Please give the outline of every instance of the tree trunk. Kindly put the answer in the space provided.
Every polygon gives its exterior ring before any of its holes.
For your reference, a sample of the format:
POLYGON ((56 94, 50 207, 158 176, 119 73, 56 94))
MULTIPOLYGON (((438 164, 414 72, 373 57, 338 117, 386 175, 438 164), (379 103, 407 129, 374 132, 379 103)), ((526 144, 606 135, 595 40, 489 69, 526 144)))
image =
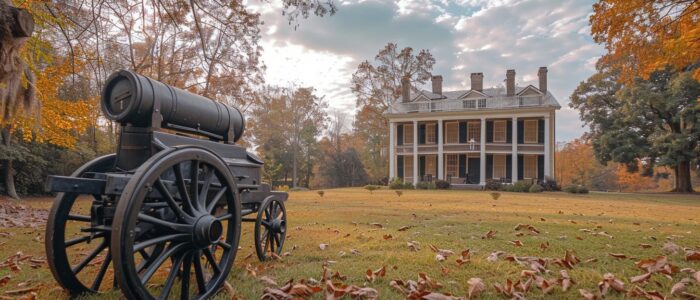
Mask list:
POLYGON ((297 187, 297 178, 298 174, 297 165, 298 164, 297 159, 297 140, 296 137, 294 143, 293 141, 292 150, 293 161, 292 180, 292 187, 295 188, 297 187))
MULTIPOLYGON (((18 197, 15 186, 14 177, 13 161, 10 158, 5 161, 5 168, 4 172, 5 178, 5 185, 8 196, 15 199, 19 199, 19 195, 18 197)), ((9 130, 8 126, 2 128, 2 134, 1 132, 2 139, 2 143, 6 146, 10 146, 11 142, 11 134, 9 130)))
POLYGON ((690 163, 686 161, 680 163, 674 168, 675 174, 675 187, 673 192, 682 193, 693 193, 694 191, 692 187, 690 172, 690 163))

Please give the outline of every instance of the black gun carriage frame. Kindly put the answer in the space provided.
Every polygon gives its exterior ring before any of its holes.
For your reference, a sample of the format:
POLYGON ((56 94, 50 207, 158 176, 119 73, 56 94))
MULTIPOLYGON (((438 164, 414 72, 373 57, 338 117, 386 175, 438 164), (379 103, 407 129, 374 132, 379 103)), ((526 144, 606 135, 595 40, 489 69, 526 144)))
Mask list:
POLYGON ((70 176, 50 176, 46 183, 47 191, 58 193, 49 215, 45 243, 49 266, 56 280, 73 296, 104 291, 118 286, 128 299, 206 298, 215 294, 225 282, 238 250, 242 222, 255 222, 254 236, 257 255, 261 262, 281 253, 286 234, 286 193, 271 191, 269 185, 260 182, 260 171, 263 163, 257 156, 234 144, 244 133, 244 118, 238 110, 211 100, 164 84, 129 71, 119 71, 111 75, 103 90, 101 104, 105 117, 122 124, 116 153, 97 158, 80 167, 70 176), (91 201, 89 211, 76 204, 81 195, 91 201), (113 283, 103 280, 111 268, 114 275, 113 283), (79 255, 70 255, 67 250, 74 247, 83 250, 79 255), (157 273, 167 273, 160 283, 154 281, 157 273), (86 266, 94 267, 97 272, 85 274, 86 266))

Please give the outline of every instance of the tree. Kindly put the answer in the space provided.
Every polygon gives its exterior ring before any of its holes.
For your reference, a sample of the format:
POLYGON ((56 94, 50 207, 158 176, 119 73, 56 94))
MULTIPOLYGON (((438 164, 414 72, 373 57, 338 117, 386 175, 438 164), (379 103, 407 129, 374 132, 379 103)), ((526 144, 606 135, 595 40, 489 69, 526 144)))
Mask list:
MULTIPOLYGON (((632 82, 637 75, 647 79, 654 70, 664 69, 670 65, 675 72, 684 71, 687 66, 700 62, 700 2, 692 0, 662 0, 658 1, 638 0, 601 0, 593 5, 594 13, 590 18, 591 32, 595 41, 605 45, 609 55, 604 58, 618 66, 622 71, 620 79, 626 82, 632 82)), ((700 68, 696 68, 693 72, 693 76, 696 80, 700 80, 700 68)))
POLYGON ((364 142, 361 157, 370 174, 371 179, 376 181, 387 176, 388 172, 388 159, 385 153, 388 148, 388 126, 383 114, 388 108, 400 98, 401 92, 401 79, 405 76, 409 78, 413 90, 418 85, 425 84, 431 77, 431 73, 435 60, 428 50, 420 50, 416 55, 411 47, 400 48, 394 43, 389 43, 374 57, 374 62, 366 61, 360 63, 352 77, 352 90, 356 97, 356 104, 360 108, 356 116, 355 125, 355 131, 358 137, 364 142))
POLYGON ((252 118, 250 125, 253 141, 257 146, 256 150, 267 160, 274 164, 282 164, 284 174, 291 173, 293 187, 297 186, 298 180, 299 160, 306 171, 306 184, 308 184, 315 152, 314 148, 318 137, 323 131, 326 120, 326 110, 327 105, 322 98, 317 96, 313 88, 290 88, 268 87, 260 93, 257 103, 251 108, 252 118))
POLYGON ((583 122, 590 126, 594 149, 597 159, 604 164, 610 161, 626 164, 629 171, 638 171, 640 161, 647 162, 641 170, 646 175, 652 175, 655 165, 668 166, 674 170, 675 183, 674 192, 692 192, 690 168, 693 161, 697 161, 700 156, 700 106, 697 101, 700 96, 700 83, 692 77, 691 72, 675 72, 670 67, 663 70, 652 72, 647 80, 638 78, 628 85, 618 85, 618 72, 606 64, 606 59, 598 62, 598 73, 579 85, 571 97, 571 107, 579 110, 583 122))

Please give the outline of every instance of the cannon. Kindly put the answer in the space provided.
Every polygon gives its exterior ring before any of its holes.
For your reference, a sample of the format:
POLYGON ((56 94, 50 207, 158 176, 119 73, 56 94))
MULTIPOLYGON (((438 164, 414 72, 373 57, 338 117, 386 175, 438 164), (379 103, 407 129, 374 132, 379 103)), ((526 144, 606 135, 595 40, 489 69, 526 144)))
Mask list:
POLYGON ((69 176, 49 176, 46 183, 46 191, 57 193, 47 223, 45 244, 48 262, 54 278, 72 296, 102 292, 119 287, 127 299, 203 299, 214 295, 226 281, 239 248, 242 222, 254 223, 254 240, 257 257, 263 261, 279 256, 285 241, 287 216, 285 205, 288 195, 283 192, 272 191, 269 185, 261 182, 261 159, 235 143, 243 135, 245 128, 244 118, 239 110, 126 70, 111 74, 102 91, 101 106, 106 118, 121 124, 118 145, 115 153, 96 158, 80 167, 69 176))

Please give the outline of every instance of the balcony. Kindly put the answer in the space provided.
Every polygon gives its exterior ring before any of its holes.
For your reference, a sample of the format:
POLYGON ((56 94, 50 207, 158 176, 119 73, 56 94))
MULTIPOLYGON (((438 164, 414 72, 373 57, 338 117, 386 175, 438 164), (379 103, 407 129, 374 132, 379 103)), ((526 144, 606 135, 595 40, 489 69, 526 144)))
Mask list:
POLYGON ((423 101, 409 102, 397 102, 390 107, 387 112, 389 114, 414 113, 435 112, 462 111, 472 111, 536 107, 560 107, 550 93, 546 95, 524 96, 477 98, 423 101))

